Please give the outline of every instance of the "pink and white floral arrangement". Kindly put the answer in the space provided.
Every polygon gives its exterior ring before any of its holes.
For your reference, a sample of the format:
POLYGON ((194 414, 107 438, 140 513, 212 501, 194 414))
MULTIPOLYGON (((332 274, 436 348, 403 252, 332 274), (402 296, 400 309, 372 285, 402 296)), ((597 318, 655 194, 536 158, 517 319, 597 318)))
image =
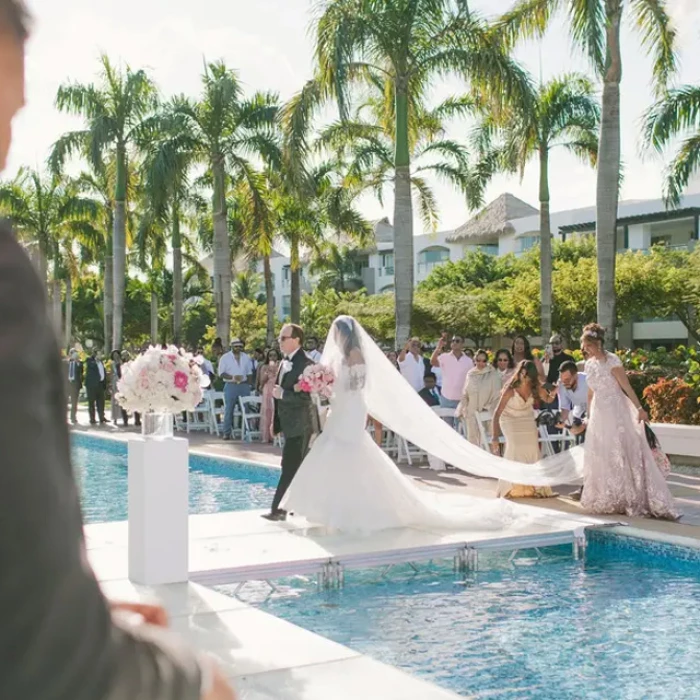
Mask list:
POLYGON ((335 373, 330 367, 319 364, 314 364, 305 368, 300 378, 294 388, 295 391, 302 392, 329 399, 333 396, 333 388, 335 380, 335 373))
POLYGON ((192 355, 174 346, 163 349, 153 346, 137 357, 122 366, 122 376, 118 383, 116 399, 123 408, 131 412, 175 413, 194 409, 203 399, 203 386, 208 384, 208 375, 205 380, 200 365, 192 355))

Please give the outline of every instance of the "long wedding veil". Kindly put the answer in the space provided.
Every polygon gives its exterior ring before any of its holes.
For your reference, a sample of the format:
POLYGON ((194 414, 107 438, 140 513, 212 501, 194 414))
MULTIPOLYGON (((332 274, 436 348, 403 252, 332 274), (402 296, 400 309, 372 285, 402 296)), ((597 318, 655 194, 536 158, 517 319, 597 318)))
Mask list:
POLYGON ((349 350, 356 350, 350 355, 355 363, 364 361, 365 377, 362 389, 368 413, 390 430, 430 454, 461 470, 478 476, 502 479, 510 482, 542 486, 581 482, 583 475, 583 447, 577 447, 532 464, 523 464, 495 456, 464 439, 431 409, 393 366, 382 351, 357 321, 349 316, 340 316, 333 322, 327 338, 321 362, 331 367, 339 377, 342 365, 348 363, 349 350))

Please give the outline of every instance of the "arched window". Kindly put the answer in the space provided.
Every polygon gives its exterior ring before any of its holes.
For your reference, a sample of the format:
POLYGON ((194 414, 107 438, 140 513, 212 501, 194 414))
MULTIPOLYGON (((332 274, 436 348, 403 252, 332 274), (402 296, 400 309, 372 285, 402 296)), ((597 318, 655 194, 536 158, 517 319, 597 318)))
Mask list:
POLYGON ((432 246, 421 251, 418 255, 418 274, 428 274, 433 268, 450 260, 450 252, 448 248, 441 246, 432 246))

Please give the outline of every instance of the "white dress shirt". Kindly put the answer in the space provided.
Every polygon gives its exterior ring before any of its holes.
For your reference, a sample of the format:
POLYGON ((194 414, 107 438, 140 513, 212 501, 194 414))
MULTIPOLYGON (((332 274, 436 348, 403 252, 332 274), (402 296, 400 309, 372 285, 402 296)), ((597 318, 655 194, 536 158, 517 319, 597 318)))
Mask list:
POLYGON ((96 362, 100 377, 100 381, 104 381, 105 379, 105 370, 103 362, 99 360, 96 361, 96 362))
POLYGON ((247 378, 254 373, 252 359, 245 353, 241 352, 237 360, 232 350, 221 356, 218 366, 218 372, 219 376, 226 374, 230 375, 231 377, 240 376, 247 378))
POLYGON ((418 392, 424 387, 424 379, 426 372, 426 365, 423 357, 420 354, 417 359, 412 352, 408 352, 403 362, 399 361, 400 372, 413 388, 418 392))
POLYGON ((559 406, 561 410, 573 411, 577 406, 581 410, 586 410, 588 399, 587 374, 580 372, 577 375, 577 385, 575 389, 567 389, 561 382, 558 388, 559 398, 559 406))

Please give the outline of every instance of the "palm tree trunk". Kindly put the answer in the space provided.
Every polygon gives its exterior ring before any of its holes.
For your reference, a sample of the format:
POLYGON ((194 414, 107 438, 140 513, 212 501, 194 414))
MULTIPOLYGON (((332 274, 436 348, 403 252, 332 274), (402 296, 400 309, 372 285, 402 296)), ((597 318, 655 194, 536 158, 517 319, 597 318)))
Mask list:
POLYGON ((158 297, 156 291, 151 291, 150 298, 150 323, 151 343, 155 346, 158 342, 158 320, 159 322, 158 314, 159 310, 158 303, 158 297))
POLYGON ((72 344, 72 280, 69 274, 66 280, 65 305, 65 316, 64 339, 64 349, 69 350, 72 344))
POLYGON ((182 256, 179 211, 179 206, 176 201, 173 206, 172 225, 173 271, 173 327, 174 341, 175 345, 180 345, 182 333, 183 315, 183 300, 184 296, 183 283, 182 256))
POLYGON ((230 333, 232 264, 227 219, 227 210, 225 192, 225 177, 223 155, 218 155, 213 158, 212 165, 214 180, 213 207, 214 242, 213 246, 214 250, 213 268, 214 274, 213 286, 215 302, 217 336, 222 339, 224 347, 228 346, 230 333))
POLYGON ((291 243, 290 262, 291 290, 290 288, 290 318, 292 323, 299 324, 300 320, 301 301, 300 276, 299 243, 297 239, 293 238, 291 243))
POLYGON ((620 84, 622 72, 620 41, 621 6, 619 0, 607 3, 608 9, 606 36, 606 66, 602 97, 602 115, 598 155, 596 202, 596 229, 598 274, 597 311, 598 322, 606 329, 606 347, 613 350, 616 345, 616 314, 615 269, 617 242, 617 218, 619 191, 620 157, 620 84))
POLYGON ((548 178, 548 147, 543 144, 540 148, 540 184, 539 188, 540 210, 540 275, 541 297, 541 333, 546 343, 552 333, 552 248, 550 214, 550 198, 548 178))
POLYGON ((104 330, 104 348, 108 353, 113 348, 112 343, 113 309, 113 268, 112 241, 110 236, 108 240, 105 252, 104 265, 103 300, 104 330))
POLYGON ((54 276, 52 283, 52 315, 54 327, 57 337, 60 338, 63 328, 61 289, 62 289, 60 277, 54 276))
POLYGON ((394 193, 394 276, 396 319, 396 345, 401 348, 410 337, 414 276, 413 229, 413 213, 410 176, 410 159, 408 129, 408 113, 407 80, 399 78, 396 85, 396 139, 394 193))
POLYGON ((120 349, 122 344, 123 323, 126 277, 126 156, 124 145, 117 145, 117 179, 115 191, 115 201, 113 235, 113 313, 112 336, 114 349, 120 349))
POLYGON ((267 321, 266 336, 267 344, 270 348, 274 345, 275 337, 275 310, 274 287, 271 268, 270 256, 266 255, 263 259, 264 276, 266 299, 266 309, 267 321))

